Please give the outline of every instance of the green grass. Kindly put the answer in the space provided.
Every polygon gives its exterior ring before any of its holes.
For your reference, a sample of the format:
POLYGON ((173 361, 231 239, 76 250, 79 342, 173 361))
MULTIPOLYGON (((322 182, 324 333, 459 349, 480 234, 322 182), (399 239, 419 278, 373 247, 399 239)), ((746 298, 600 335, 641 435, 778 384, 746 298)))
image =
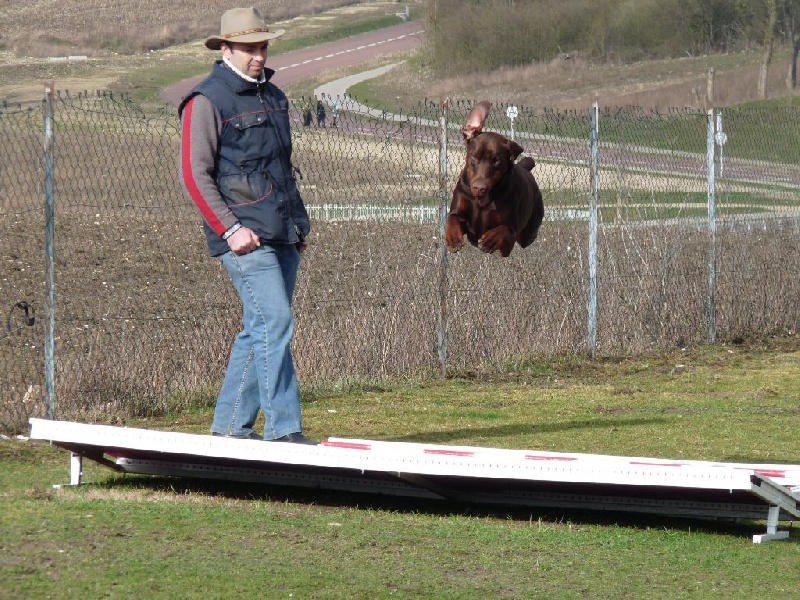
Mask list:
MULTIPOLYGON (((598 196, 598 206, 601 222, 607 223, 614 222, 619 219, 626 221, 657 220, 680 218, 706 218, 708 214, 708 192, 655 192, 639 189, 608 190, 602 189, 598 196)), ((716 211, 718 217, 749 214, 749 215, 765 213, 796 205, 796 199, 787 196, 779 197, 776 193, 736 192, 718 193, 716 211)), ((585 197, 568 190, 548 189, 548 206, 560 209, 572 208, 582 210, 587 209, 585 197)))
POLYGON ((736 107, 740 109, 762 108, 773 108, 777 109, 786 108, 800 108, 800 96, 787 96, 785 97, 772 99, 743 103, 736 107))
MULTIPOLYGON (((786 98, 781 100, 761 102, 723 109, 723 130, 729 133, 724 152, 725 157, 795 164, 800 135, 794 121, 799 103, 797 98, 786 98), (769 140, 769 143, 753 143, 757 140, 769 140)), ((682 111, 654 113, 634 108, 600 115, 600 136, 602 142, 619 143, 648 146, 667 150, 706 154, 707 116, 703 111, 682 111)), ((581 119, 567 118, 559 127, 575 137, 579 136, 582 124, 581 119)))
MULTIPOLYGON (((484 508, 210 481, 119 475, 85 460, 84 487, 53 490, 50 485, 68 480, 68 453, 38 441, 1 440, 0 445, 0 530, 0 598, 91 597, 219 598, 256 595, 267 598, 729 598, 792 597, 800 587, 800 532, 793 526, 789 540, 754 546, 749 536, 764 529, 764 523, 726 523, 559 510, 484 508)), ((800 339, 793 337, 749 346, 721 345, 628 358, 583 359, 578 357, 506 365, 496 371, 455 373, 447 381, 409 382, 342 395, 319 395, 304 402, 306 432, 317 439, 330 436, 708 460, 800 463, 796 432, 800 427, 800 339)), ((166 418, 129 422, 132 426, 206 433, 211 416, 205 409, 166 418)))
POLYGON ((723 129, 737 134, 729 135, 724 150, 726 156, 756 160, 781 162, 793 165, 797 164, 797 150, 800 145, 800 130, 796 125, 797 109, 800 105, 800 97, 753 103, 723 111, 723 129), (764 140, 760 143, 754 143, 755 140, 764 140))
MULTIPOLYGON (((599 194, 599 210, 602 222, 613 222, 619 217, 626 221, 707 217, 708 192, 663 192, 655 193, 645 190, 624 190, 622 199, 618 209, 616 194, 612 191, 604 191, 599 194)), ((757 193, 743 192, 733 192, 718 195, 716 212, 718 217, 748 214, 762 214, 787 206, 794 206, 796 202, 793 198, 776 198, 757 193)))

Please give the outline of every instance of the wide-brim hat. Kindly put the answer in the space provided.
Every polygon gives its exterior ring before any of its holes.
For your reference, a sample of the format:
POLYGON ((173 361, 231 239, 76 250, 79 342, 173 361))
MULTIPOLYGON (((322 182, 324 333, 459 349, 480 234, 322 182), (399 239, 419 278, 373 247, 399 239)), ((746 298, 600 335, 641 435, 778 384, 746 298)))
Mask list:
POLYGON ((205 42, 206 47, 213 50, 219 50, 223 42, 250 44, 271 40, 282 36, 286 31, 282 29, 270 29, 257 9, 253 8, 237 8, 226 11, 221 18, 221 27, 219 35, 209 37, 205 42))

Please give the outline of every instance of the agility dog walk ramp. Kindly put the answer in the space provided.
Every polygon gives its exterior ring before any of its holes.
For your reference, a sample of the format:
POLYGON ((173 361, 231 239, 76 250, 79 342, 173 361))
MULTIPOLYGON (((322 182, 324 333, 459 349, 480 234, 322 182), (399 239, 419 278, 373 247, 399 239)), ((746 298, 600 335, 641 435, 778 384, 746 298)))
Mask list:
POLYGON ((464 503, 632 512, 694 518, 767 520, 767 533, 752 536, 755 543, 787 537, 788 531, 778 531, 779 521, 800 521, 800 465, 762 465, 562 453, 335 438, 330 438, 315 446, 234 439, 224 437, 38 419, 30 419, 32 439, 48 441, 71 453, 71 485, 81 484, 83 457, 119 472, 234 481, 455 501, 464 503))

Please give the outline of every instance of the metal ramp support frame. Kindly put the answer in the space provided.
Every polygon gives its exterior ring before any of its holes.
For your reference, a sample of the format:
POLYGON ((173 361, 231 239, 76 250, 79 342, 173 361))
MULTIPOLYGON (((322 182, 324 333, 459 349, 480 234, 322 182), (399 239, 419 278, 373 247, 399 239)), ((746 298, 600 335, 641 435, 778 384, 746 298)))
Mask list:
MULTIPOLYGON (((761 504, 746 505, 718 503, 712 506, 690 501, 655 501, 651 499, 640 500, 614 496, 595 496, 588 494, 530 492, 513 495, 509 494, 500 499, 487 495, 465 493, 450 489, 421 476, 397 473, 397 481, 368 479, 337 474, 327 475, 295 473, 239 467, 211 467, 201 464, 120 458, 115 462, 88 452, 85 457, 118 472, 137 474, 191 478, 203 478, 284 486, 322 489, 434 500, 448 500, 466 503, 550 508, 555 507, 601 511, 633 512, 687 518, 763 519, 765 506, 761 504), (713 518, 709 514, 709 510, 717 513, 713 518)), ((754 474, 754 493, 768 502, 777 502, 767 506, 767 533, 753 535, 753 543, 760 543, 789 538, 789 531, 778 531, 779 519, 790 520, 791 516, 800 517, 796 498, 763 477, 754 474)), ((70 487, 82 484, 82 453, 72 451, 70 458, 70 487)), ((54 488, 61 489, 66 484, 54 484, 54 488)))

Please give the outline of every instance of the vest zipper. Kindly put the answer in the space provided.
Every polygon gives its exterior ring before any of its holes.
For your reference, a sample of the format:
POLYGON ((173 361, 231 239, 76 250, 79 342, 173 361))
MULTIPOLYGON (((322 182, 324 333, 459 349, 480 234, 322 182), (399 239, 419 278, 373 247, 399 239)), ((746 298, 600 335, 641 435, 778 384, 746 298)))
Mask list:
MULTIPOLYGON (((281 154, 285 154, 285 147, 280 138, 279 130, 273 119, 271 109, 265 101, 262 95, 263 85, 258 83, 255 90, 260 103, 265 111, 265 118, 269 118, 272 124, 276 137, 278 137, 278 147, 281 154)), ((288 189, 284 190, 287 200, 289 216, 291 222, 299 241, 302 242, 304 238, 294 218, 293 203, 294 202, 288 189)), ((283 173, 285 183, 285 187, 289 185, 290 179, 287 175, 285 166, 285 162, 290 162, 286 156, 282 156, 280 162, 283 173)), ((272 185, 275 187, 276 191, 279 190, 267 169, 265 175, 272 185)))

